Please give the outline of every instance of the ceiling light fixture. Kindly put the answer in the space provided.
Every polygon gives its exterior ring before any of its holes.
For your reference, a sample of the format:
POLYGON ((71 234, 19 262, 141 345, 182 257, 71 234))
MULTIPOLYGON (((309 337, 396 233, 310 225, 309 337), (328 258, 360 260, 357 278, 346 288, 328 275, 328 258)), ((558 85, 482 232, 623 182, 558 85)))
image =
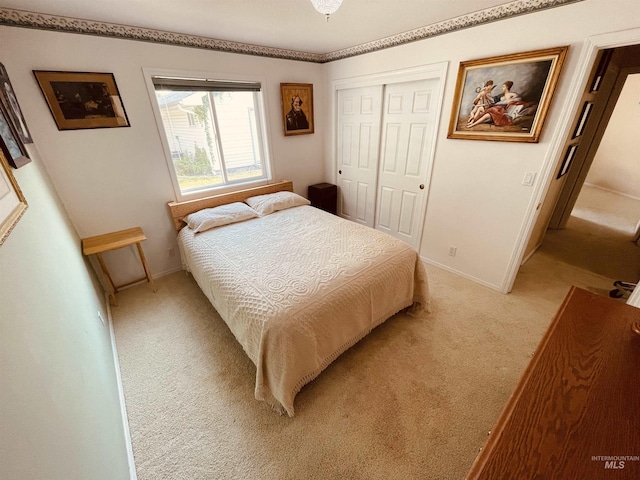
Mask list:
POLYGON ((341 5, 343 0, 310 0, 315 9, 320 13, 326 16, 326 20, 328 21, 330 15, 336 12, 341 5))

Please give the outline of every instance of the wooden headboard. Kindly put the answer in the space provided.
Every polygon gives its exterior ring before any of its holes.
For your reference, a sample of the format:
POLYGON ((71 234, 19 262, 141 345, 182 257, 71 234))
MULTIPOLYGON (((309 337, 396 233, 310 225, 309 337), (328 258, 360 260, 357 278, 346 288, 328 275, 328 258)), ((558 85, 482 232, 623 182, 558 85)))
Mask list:
POLYGON ((183 219, 189 214, 205 208, 211 208, 222 205, 237 202, 241 202, 252 196, 267 194, 282 191, 293 191, 293 185, 291 181, 283 180, 276 183, 266 185, 233 192, 216 195, 200 199, 181 202, 169 202, 168 205, 176 230, 179 231, 184 227, 185 223, 183 219))

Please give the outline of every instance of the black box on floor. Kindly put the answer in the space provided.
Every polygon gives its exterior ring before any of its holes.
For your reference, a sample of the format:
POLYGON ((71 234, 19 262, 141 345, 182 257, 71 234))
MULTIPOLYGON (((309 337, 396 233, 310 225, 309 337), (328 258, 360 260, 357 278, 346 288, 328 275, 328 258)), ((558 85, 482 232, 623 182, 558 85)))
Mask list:
POLYGON ((337 186, 329 183, 321 183, 308 186, 308 198, 311 203, 311 205, 333 214, 337 214, 337 186))

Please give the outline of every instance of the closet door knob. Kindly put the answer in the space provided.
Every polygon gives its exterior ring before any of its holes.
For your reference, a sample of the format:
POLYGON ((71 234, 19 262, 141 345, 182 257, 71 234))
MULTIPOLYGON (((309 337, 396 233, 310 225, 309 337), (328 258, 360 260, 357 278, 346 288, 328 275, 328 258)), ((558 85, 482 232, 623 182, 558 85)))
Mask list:
POLYGON ((342 171, 340 170, 337 172, 340 174, 342 174, 342 171))
POLYGON ((420 184, 419 187, 422 191, 425 187, 425 186, 424 184, 420 184))

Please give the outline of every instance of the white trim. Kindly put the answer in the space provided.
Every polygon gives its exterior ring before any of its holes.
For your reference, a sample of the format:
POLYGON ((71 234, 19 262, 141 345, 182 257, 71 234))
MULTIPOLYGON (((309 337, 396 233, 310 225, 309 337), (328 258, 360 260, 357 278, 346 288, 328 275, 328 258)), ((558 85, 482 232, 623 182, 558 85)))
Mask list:
POLYGON ((527 256, 522 259, 521 263, 520 267, 521 266, 527 263, 540 247, 541 247, 542 243, 543 242, 541 242, 537 244, 527 256))
POLYGON ((154 274, 154 280, 181 271, 185 270, 184 266, 181 264, 182 265, 157 273, 154 274))
MULTIPOLYGON (((174 267, 163 271, 154 273, 153 276, 154 280, 158 279, 165 276, 172 274, 185 269, 182 263, 180 266, 174 267)), ((144 277, 138 281, 134 283, 119 287, 118 286, 118 291, 122 291, 142 285, 149 281, 144 277)))
POLYGON ((632 195, 615 190, 598 185, 592 183, 584 182, 583 186, 587 186, 593 188, 618 195, 635 200, 639 200, 640 202, 640 197, 632 195))
POLYGON ((115 336, 110 305, 109 295, 105 292, 105 298, 107 313, 107 318, 112 350, 114 367, 116 378, 120 408, 128 462, 129 476, 129 480, 137 480, 137 476, 129 426, 124 394, 119 363, 115 336))
POLYGON ((587 38, 573 79, 569 80, 572 87, 564 104, 560 109, 563 113, 559 122, 559 127, 556 131, 544 161, 538 185, 530 203, 513 251, 500 290, 503 294, 511 291, 522 262, 525 250, 535 225, 540 210, 537 206, 542 204, 551 185, 555 178, 555 168, 565 141, 569 134, 573 117, 579 107, 584 89, 599 50, 636 44, 640 43, 640 28, 608 33, 587 38))
POLYGON ((428 64, 404 69, 380 72, 336 79, 332 81, 334 91, 338 90, 371 86, 376 86, 385 84, 402 83, 413 81, 446 77, 448 62, 439 62, 441 63, 428 64))
POLYGON ((440 263, 427 258, 421 255, 420 258, 424 263, 429 264, 456 275, 472 281, 496 291, 500 292, 500 286, 498 285, 492 284, 474 276, 470 275, 458 270, 454 269, 449 266, 440 263))

